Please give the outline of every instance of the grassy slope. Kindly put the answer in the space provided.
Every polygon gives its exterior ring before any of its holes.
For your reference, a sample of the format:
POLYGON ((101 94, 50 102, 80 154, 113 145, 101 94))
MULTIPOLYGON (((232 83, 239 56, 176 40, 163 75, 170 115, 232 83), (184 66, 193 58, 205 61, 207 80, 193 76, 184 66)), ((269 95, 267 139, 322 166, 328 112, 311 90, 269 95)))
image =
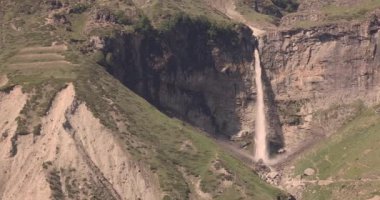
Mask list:
POLYGON ((192 17, 206 17, 210 20, 214 22, 222 24, 225 23, 232 23, 224 14, 218 12, 206 4, 205 4, 204 0, 168 0, 164 1, 158 0, 152 0, 149 4, 144 6, 141 8, 144 12, 155 25, 160 26, 161 23, 170 18, 181 13, 185 13, 192 17))
MULTIPOLYGON (((242 189, 249 199, 273 199, 282 192, 264 183, 248 168, 222 150, 209 138, 190 126, 178 120, 170 118, 160 112, 128 89, 105 72, 98 66, 91 64, 92 68, 80 77, 76 82, 77 91, 80 98, 87 102, 97 116, 106 124, 111 128, 115 126, 108 113, 113 110, 121 115, 121 121, 125 122, 129 132, 117 133, 127 149, 138 159, 146 161, 150 168, 158 174, 163 190, 173 196, 180 199, 186 199, 190 188, 179 170, 180 166, 184 168, 187 174, 201 178, 204 185, 214 185, 218 186, 221 179, 213 177, 207 177, 209 172, 210 165, 213 160, 219 160, 228 171, 234 175, 234 182, 242 189), (196 151, 181 151, 180 149, 184 141, 191 141, 196 151), (106 100, 99 98, 103 96, 112 100, 115 104, 111 107, 106 100)), ((238 199, 240 193, 232 188, 214 196, 222 199, 227 195, 233 193, 234 199, 238 199)), ((90 65, 87 62, 83 65, 90 65)))
MULTIPOLYGON (((193 128, 175 119, 168 118, 113 78, 90 59, 73 49, 63 54, 66 60, 76 64, 75 68, 68 67, 57 70, 53 65, 43 70, 38 67, 22 70, 9 67, 16 62, 21 61, 14 56, 21 56, 20 50, 27 46, 48 46, 53 41, 60 41, 62 35, 51 35, 49 27, 43 26, 43 18, 36 14, 27 14, 18 12, 16 7, 10 7, 6 14, 13 16, 1 21, 8 27, 2 30, 2 36, 7 39, 1 44, 3 48, 0 52, 0 73, 9 75, 10 85, 14 84, 23 85, 26 90, 35 94, 35 98, 31 98, 23 112, 26 116, 42 114, 51 99, 51 95, 58 91, 65 82, 74 82, 79 99, 87 103, 96 116, 101 119, 102 123, 113 130, 127 150, 133 154, 135 159, 145 162, 159 177, 161 186, 168 195, 167 199, 186 199, 191 188, 183 177, 179 169, 181 167, 185 168, 186 173, 202 179, 201 186, 212 192, 215 198, 222 199, 238 199, 242 197, 249 199, 273 199, 282 192, 264 183, 248 168, 241 162, 233 158, 223 151, 210 139, 193 128), (233 175, 234 187, 227 188, 219 194, 215 194, 212 186, 218 187, 222 178, 208 172, 213 160, 219 160, 226 169, 233 175), (9 28, 9 23, 16 12, 21 19, 25 19, 20 32, 9 28), (116 121, 111 114, 112 110, 119 116, 118 121, 126 125, 127 131, 119 132, 116 127, 116 121), (191 141, 196 151, 180 151, 180 146, 187 140, 191 141), (44 96, 41 90, 46 87, 50 88, 49 93, 44 96), (111 105, 106 98, 111 100, 115 103, 111 105)), ((50 58, 32 58, 32 60, 26 60, 20 62, 53 61, 58 58, 56 54, 50 58)), ((41 53, 35 50, 28 53, 36 54, 41 53)), ((77 36, 82 37, 81 33, 76 30, 77 36)), ((52 50, 43 53, 57 53, 52 50)), ((34 118, 32 124, 38 124, 34 118)))
POLYGON ((334 21, 337 20, 359 20, 364 18, 366 14, 367 13, 372 11, 378 8, 380 8, 380 0, 362 0, 357 3, 356 2, 355 6, 349 6, 343 7, 341 6, 329 5, 323 8, 322 10, 327 16, 328 20, 334 21))
POLYGON ((304 194, 304 199, 341 199, 346 196, 346 199, 367 199, 380 194, 378 189, 380 186, 380 171, 378 166, 380 165, 380 149, 378 148, 380 144, 380 115, 375 112, 375 108, 362 110, 356 118, 346 123, 338 132, 315 147, 309 152, 302 156, 296 163, 295 174, 302 174, 303 170, 309 167, 314 168, 317 172, 315 176, 306 178, 309 180, 317 180, 315 179, 326 180, 331 179, 333 183, 326 186, 317 186, 311 183, 304 194))
POLYGON ((359 21, 364 20, 368 13, 380 8, 380 0, 361 0, 352 6, 339 6, 332 4, 327 5, 323 7, 319 10, 323 16, 325 16, 323 20, 315 21, 310 21, 306 20, 302 21, 299 21, 293 26, 301 28, 308 28, 316 26, 342 22, 347 21, 351 21, 355 20, 359 21))
MULTIPOLYGON (((356 20, 360 21, 365 19, 366 15, 376 9, 380 8, 380 0, 361 0, 351 6, 338 6, 333 4, 329 4, 325 6, 318 10, 324 18, 320 20, 316 21, 302 20, 298 21, 289 28, 295 27, 296 28, 307 28, 334 23, 338 23, 344 21, 349 21, 356 20)), ((238 11, 249 21, 255 22, 260 25, 273 25, 278 24, 280 19, 272 16, 256 12, 252 7, 252 3, 248 4, 243 0, 236 0, 237 11, 238 11)), ((269 0, 264 0, 262 4, 269 7, 274 6, 273 1, 269 0)), ((298 15, 298 13, 291 13, 296 10, 291 10, 291 12, 287 12, 284 8, 281 12, 285 15, 298 15)), ((285 3, 287 1, 283 1, 285 5, 287 5, 290 3, 285 3)), ((302 3, 302 0, 297 2, 302 3)))
MULTIPOLYGON (((257 24, 266 26, 267 25, 271 25, 276 24, 276 20, 279 20, 272 16, 268 15, 257 12, 250 6, 252 5, 248 5, 242 0, 237 0, 236 3, 236 10, 244 16, 246 20, 250 21, 251 22, 257 23, 257 24)), ((264 1, 268 4, 272 4, 272 2, 267 0, 268 1, 264 1)))

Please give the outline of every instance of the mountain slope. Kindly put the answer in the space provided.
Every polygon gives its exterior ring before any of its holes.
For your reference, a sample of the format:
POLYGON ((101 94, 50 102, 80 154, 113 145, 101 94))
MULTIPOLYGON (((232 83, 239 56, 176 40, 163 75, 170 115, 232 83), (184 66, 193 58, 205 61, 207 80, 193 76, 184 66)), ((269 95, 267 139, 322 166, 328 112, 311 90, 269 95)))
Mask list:
POLYGON ((11 199, 89 199, 292 199, 288 194, 265 183, 258 176, 273 184, 279 184, 301 199, 378 199, 378 139, 379 69, 380 19, 378 1, 326 0, 285 1, 269 0, 195 0, 146 0, 120 1, 116 0, 62 1, 2 0, 0 6, 0 157, 0 198, 11 199), (262 63, 269 150, 274 162, 273 168, 251 163, 255 125, 257 91, 254 78, 254 49, 259 49, 262 63), (262 29, 258 38, 252 36, 252 31, 257 34, 256 26, 262 29), (230 156, 229 150, 240 160, 230 156))
MULTIPOLYGON (((236 197, 266 199, 273 195, 278 196, 281 192, 271 188, 259 180, 253 172, 218 148, 210 139, 186 125, 177 120, 169 118, 157 111, 116 81, 112 80, 100 67, 92 66, 99 69, 91 69, 83 74, 77 74, 80 78, 72 80, 75 86, 70 85, 57 94, 48 111, 41 120, 41 131, 32 133, 28 131, 18 132, 16 126, 18 121, 14 118, 5 118, 3 124, 14 124, 13 129, 3 128, 3 141, 2 150, 4 159, 1 163, 12 163, 10 167, 3 168, 12 179, 19 179, 22 187, 27 187, 29 181, 33 181, 36 176, 44 183, 44 168, 47 172, 47 183, 60 185, 60 181, 69 181, 70 177, 79 182, 76 187, 86 183, 82 173, 101 173, 104 177, 96 175, 99 180, 94 180, 98 188, 104 191, 101 195, 109 192, 104 181, 112 183, 113 188, 128 187, 144 180, 144 178, 138 177, 130 182, 122 181, 131 179, 130 175, 137 173, 132 171, 126 174, 126 179, 120 179, 121 173, 125 174, 128 170, 127 162, 136 167, 140 160, 145 166, 141 171, 153 171, 160 181, 160 185, 149 184, 151 188, 157 187, 163 190, 168 198, 189 198, 189 194, 193 195, 196 181, 200 181, 200 191, 204 191, 221 198, 232 193, 236 197), (34 177, 27 176, 31 171, 23 171, 27 179, 23 181, 19 176, 11 176, 19 173, 9 169, 20 169, 23 163, 33 163, 33 168, 40 171, 41 175, 36 172, 34 177), (102 127, 92 115, 83 103, 91 107, 94 114, 102 119, 103 124, 108 125, 111 129, 104 132, 102 127), (44 156, 34 152, 46 149, 57 156, 44 156), (24 155, 29 157, 31 155, 37 156, 39 161, 30 161, 23 159, 24 155), (120 155, 116 161, 106 159, 108 155, 120 155), (58 183, 51 181, 50 176, 59 177, 58 183), (131 153, 133 159, 126 157, 124 161, 119 159, 129 154, 127 152, 131 153), (72 164, 72 159, 81 160, 79 164, 72 164), (74 100, 74 86, 77 94, 78 100, 74 100), (67 175, 65 170, 74 171, 72 175, 67 175), (195 182, 191 182, 187 177, 194 177, 195 182), (116 173, 115 177, 120 178, 113 180, 113 175, 108 173, 116 173), (69 144, 57 143, 59 141, 64 141, 69 144), (89 121, 85 121, 85 116, 89 116, 89 121), (226 178, 216 179, 218 175, 226 178), (226 170, 220 175, 220 169, 226 170), (76 151, 69 147, 76 146, 76 151), (213 169, 217 163, 217 170, 213 169), (234 182, 238 186, 231 186, 234 182), (30 147, 25 146, 32 142, 30 147), (111 149, 104 152, 107 147, 111 149), (72 157, 66 158, 70 153, 72 157), (222 192, 215 193, 215 190, 222 192)), ((145 190, 136 189, 138 193, 115 189, 122 198, 135 198, 153 199, 143 195, 153 194, 156 196, 158 192, 150 193, 145 190)), ((20 88, 16 87, 9 94, 3 93, 2 106, 8 107, 7 100, 23 99, 19 97, 11 97, 15 93, 22 94, 20 88)), ((19 191, 8 189, 6 185, 12 183, 6 182, 4 190, 3 197, 9 199, 23 199, 23 196, 13 196, 19 191)), ((67 188, 61 190, 52 184, 52 196, 73 195, 67 188)), ((39 93, 40 84, 50 84, 43 81, 43 76, 39 76, 37 82, 42 81, 34 86, 33 92, 39 93)), ((32 96, 27 102, 24 110, 31 109, 33 94, 28 94, 32 96)), ((17 76, 10 78, 9 84, 17 84, 17 76)), ((45 191, 45 197, 36 196, 35 198, 45 198, 49 195, 49 191, 45 191)), ((12 114, 18 116, 17 110, 12 114)), ((41 195, 37 191, 34 195, 41 195)))
MULTIPOLYGON (((1 113, 0 124, 1 180, 0 197, 4 199, 89 199, 266 199, 287 198, 285 193, 263 182, 252 170, 217 146, 213 140, 191 126, 174 118, 170 118, 160 112, 108 74, 104 68, 96 63, 97 52, 89 53, 85 49, 88 33, 103 29, 108 36, 108 31, 119 30, 130 31, 129 28, 144 29, 145 24, 135 24, 134 17, 131 22, 115 21, 116 11, 112 15, 115 1, 98 1, 93 5, 69 2, 49 1, 2 1, 1 23, 3 28, 1 34, 0 71, 2 79, 0 102, 1 113)), ((136 23, 140 22, 140 16, 136 14, 136 23)), ((125 8, 134 7, 128 4, 122 4, 125 8)))

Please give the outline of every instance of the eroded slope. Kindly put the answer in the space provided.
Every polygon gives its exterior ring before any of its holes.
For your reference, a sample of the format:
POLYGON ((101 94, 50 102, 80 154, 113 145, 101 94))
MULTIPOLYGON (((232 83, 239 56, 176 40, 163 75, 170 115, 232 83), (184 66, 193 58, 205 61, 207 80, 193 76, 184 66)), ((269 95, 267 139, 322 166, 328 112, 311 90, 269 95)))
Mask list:
MULTIPOLYGON (((156 177, 145 170, 138 162, 134 162, 120 146, 110 131, 102 125, 83 104, 78 103, 75 99, 74 85, 70 84, 57 94, 47 114, 42 120, 41 133, 37 136, 32 135, 18 136, 15 142, 10 141, 14 138, 15 128, 3 130, 9 134, 4 139, 1 146, 4 157, 2 162, 2 180, 6 180, 2 185, 2 199, 47 199, 52 198, 59 199, 64 197, 81 199, 91 197, 113 199, 160 199, 159 188, 155 181, 156 177), (17 148, 17 152, 10 156, 11 148, 17 148)), ((6 99, 15 100, 17 93, 22 93, 20 88, 16 88, 2 100, 1 106, 8 106, 6 99)), ((13 111, 13 116, 18 115, 17 111, 13 111)), ((19 101, 26 100, 25 95, 19 101)), ((10 123, 16 124, 15 118, 10 123)))

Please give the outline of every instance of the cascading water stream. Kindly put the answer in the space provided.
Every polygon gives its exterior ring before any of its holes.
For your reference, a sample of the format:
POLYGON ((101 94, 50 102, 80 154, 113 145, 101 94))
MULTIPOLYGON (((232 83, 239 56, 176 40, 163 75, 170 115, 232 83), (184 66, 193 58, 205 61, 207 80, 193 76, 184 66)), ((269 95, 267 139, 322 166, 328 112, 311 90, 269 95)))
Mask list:
POLYGON ((264 102, 264 96, 262 80, 262 71, 259 52, 257 48, 256 48, 254 52, 255 64, 255 78, 257 90, 257 99, 256 104, 257 108, 255 129, 255 135, 254 139, 255 147, 255 152, 254 157, 256 161, 262 160, 265 164, 267 162, 269 158, 267 148, 267 143, 266 139, 267 135, 266 128, 265 107, 264 102))

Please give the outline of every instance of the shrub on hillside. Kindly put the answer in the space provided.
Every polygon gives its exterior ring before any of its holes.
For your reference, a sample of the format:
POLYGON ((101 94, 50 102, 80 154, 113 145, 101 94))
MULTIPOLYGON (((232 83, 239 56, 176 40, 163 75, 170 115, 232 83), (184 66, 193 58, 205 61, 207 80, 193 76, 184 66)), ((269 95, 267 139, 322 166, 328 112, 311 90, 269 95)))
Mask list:
POLYGON ((153 28, 149 19, 145 16, 144 16, 142 17, 141 17, 139 21, 135 24, 134 25, 133 27, 135 31, 140 32, 147 32, 153 30, 153 28))
POLYGON ((298 8, 299 5, 298 0, 272 0, 273 4, 274 4, 279 7, 283 9, 288 12, 295 12, 298 8))
POLYGON ((89 7, 87 4, 79 3, 78 3, 74 5, 73 6, 70 10, 69 12, 71 13, 80 14, 86 11, 89 7))
POLYGON ((114 14, 115 14, 116 22, 116 23, 124 25, 128 25, 132 23, 131 22, 126 14, 121 10, 117 10, 114 14))

